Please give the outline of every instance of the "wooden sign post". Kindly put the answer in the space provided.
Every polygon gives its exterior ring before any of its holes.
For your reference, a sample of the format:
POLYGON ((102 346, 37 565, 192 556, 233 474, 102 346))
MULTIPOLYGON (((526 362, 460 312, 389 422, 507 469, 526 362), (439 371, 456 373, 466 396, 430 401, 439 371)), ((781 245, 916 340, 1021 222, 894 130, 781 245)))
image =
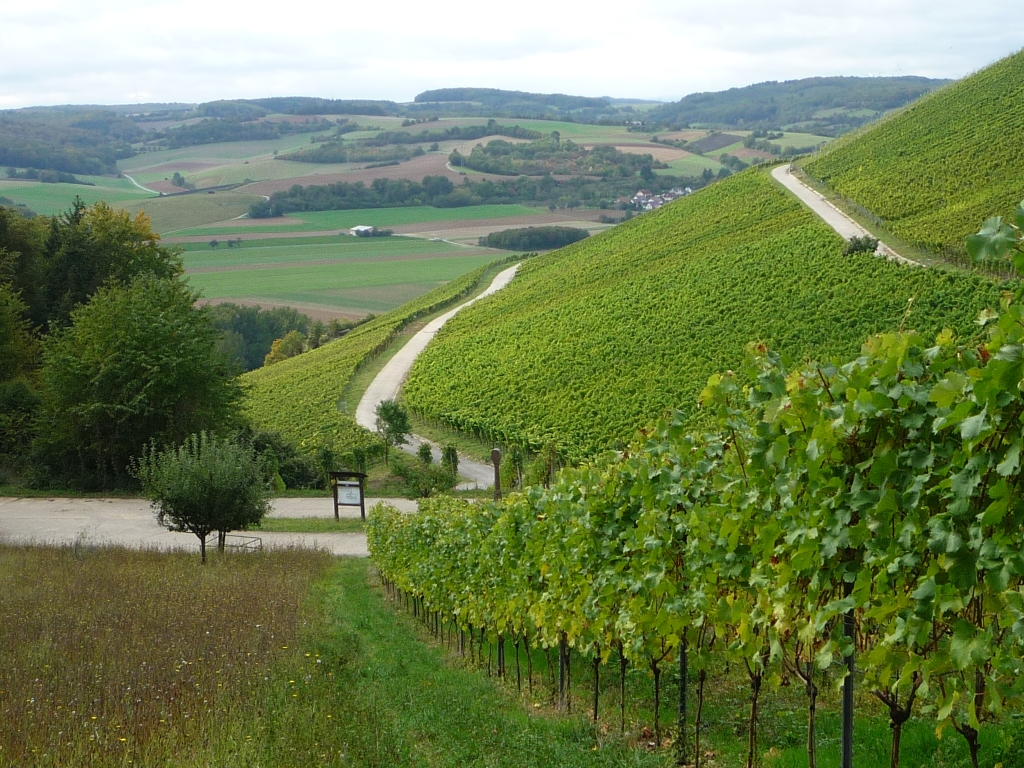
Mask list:
POLYGON ((339 511, 339 506, 359 506, 362 521, 366 519, 365 506, 364 481, 367 475, 361 472, 341 471, 329 471, 330 483, 333 491, 334 509, 335 520, 340 520, 339 511))
POLYGON ((502 498, 500 482, 500 473, 501 451, 496 448, 491 451, 491 457, 494 468, 494 498, 496 502, 502 498))

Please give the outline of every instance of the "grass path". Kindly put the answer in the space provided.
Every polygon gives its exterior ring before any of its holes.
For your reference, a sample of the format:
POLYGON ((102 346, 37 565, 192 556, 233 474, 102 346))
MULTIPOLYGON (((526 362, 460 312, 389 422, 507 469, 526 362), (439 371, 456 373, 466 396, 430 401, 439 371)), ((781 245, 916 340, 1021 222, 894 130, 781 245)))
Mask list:
POLYGON ((442 650, 421 642, 412 618, 388 609, 380 593, 371 587, 367 561, 339 560, 314 596, 327 623, 318 631, 325 637, 360 648, 359 658, 348 666, 348 673, 337 680, 336 695, 365 710, 366 721, 362 722, 349 751, 353 764, 400 766, 476 766, 528 768, 547 766, 669 766, 669 755, 655 755, 633 750, 614 740, 601 744, 584 717, 552 718, 531 716, 481 673, 447 665, 442 650))

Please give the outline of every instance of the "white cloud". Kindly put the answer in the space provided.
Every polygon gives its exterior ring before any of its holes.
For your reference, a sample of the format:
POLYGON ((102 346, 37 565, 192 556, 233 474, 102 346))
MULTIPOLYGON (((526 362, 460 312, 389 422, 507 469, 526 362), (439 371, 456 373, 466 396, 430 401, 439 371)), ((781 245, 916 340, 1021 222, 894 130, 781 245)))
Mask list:
POLYGON ((218 98, 296 95, 407 100, 426 88, 466 85, 598 95, 677 98, 690 92, 817 75, 919 74, 936 77, 958 77, 1017 50, 1024 38, 1024 22, 1017 0, 979 0, 970 4, 948 0, 863 0, 856 2, 734 0, 728 4, 652 0, 628 8, 605 0, 555 3, 527 0, 514 4, 487 4, 458 0, 430 8, 403 0, 353 5, 311 0, 294 7, 275 5, 271 11, 232 0, 98 0, 89 3, 43 0, 29 4, 3 4, 0 16, 0 108, 57 103, 119 103, 139 101, 200 101, 218 98))

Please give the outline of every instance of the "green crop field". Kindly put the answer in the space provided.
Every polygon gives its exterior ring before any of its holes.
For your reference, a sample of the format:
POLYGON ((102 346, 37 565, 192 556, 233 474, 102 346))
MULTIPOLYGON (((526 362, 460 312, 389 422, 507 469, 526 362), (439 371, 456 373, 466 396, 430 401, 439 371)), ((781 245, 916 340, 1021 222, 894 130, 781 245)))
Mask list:
POLYGON ((456 208, 436 208, 429 206, 339 211, 305 212, 293 214, 293 216, 319 229, 342 229, 364 224, 380 227, 399 226, 409 224, 464 220, 473 221, 486 219, 541 215, 546 214, 546 209, 516 204, 506 205, 494 204, 456 208))
POLYGON ((417 318, 431 313, 481 288, 485 275, 493 271, 484 266, 479 268, 361 326, 340 339, 310 352, 249 373, 242 377, 246 387, 245 410, 259 428, 280 432, 308 453, 325 447, 338 455, 360 446, 371 447, 375 439, 340 408, 339 399, 353 374, 365 361, 385 349, 401 329, 417 318))
POLYGON ((511 285, 488 302, 470 308, 449 323, 416 362, 404 389, 407 404, 425 417, 502 442, 535 448, 553 439, 568 458, 578 459, 628 439, 668 408, 693 409, 696 396, 711 374, 738 366, 749 342, 763 341, 791 356, 852 355, 868 335, 905 324, 931 335, 948 326, 964 334, 979 333, 974 321, 980 309, 998 304, 999 288, 977 275, 901 267, 869 255, 842 257, 843 241, 808 210, 773 184, 764 170, 750 170, 587 240, 527 263, 511 285))
POLYGON ((693 154, 668 163, 669 168, 655 171, 657 174, 668 175, 699 176, 706 168, 716 172, 723 167, 717 160, 710 157, 702 156, 693 154))
POLYGON ((882 219, 884 226, 906 242, 937 252, 964 253, 964 238, 977 230, 982 219, 995 214, 1009 215, 1024 196, 1024 144, 1020 138, 1024 133, 1024 51, 917 101, 907 109, 856 134, 837 140, 817 158, 804 164, 805 171, 882 219))
POLYGON ((118 163, 119 169, 134 175, 132 171, 140 171, 160 165, 175 162, 200 162, 230 164, 263 156, 272 156, 274 151, 284 152, 309 145, 311 136, 316 134, 300 134, 287 134, 279 139, 260 141, 246 141, 206 144, 175 149, 142 153, 118 163))
POLYGON ((562 139, 568 139, 578 143, 599 143, 603 144, 647 142, 651 134, 636 132, 628 132, 625 126, 606 126, 543 120, 523 120, 503 119, 502 122, 547 134, 558 130, 562 139))
POLYGON ((144 211, 152 219, 154 231, 162 234, 167 232, 208 223, 213 223, 237 217, 247 213, 252 204, 262 199, 258 196, 236 191, 228 190, 211 194, 202 192, 188 195, 161 197, 147 197, 136 202, 122 202, 117 206, 132 212, 144 211))
POLYGON ((126 179, 103 177, 82 176, 83 180, 92 181, 96 186, 63 183, 47 184, 31 181, 17 181, 0 179, 0 196, 25 205, 38 214, 51 215, 67 210, 76 196, 88 204, 103 201, 113 204, 137 201, 154 196, 134 186, 126 179))
POLYGON ((410 224, 449 221, 473 221, 486 219, 542 215, 547 213, 546 209, 516 204, 505 205, 495 204, 454 208, 435 208, 430 206, 309 212, 297 212, 284 217, 265 220, 268 224, 241 227, 225 222, 219 226, 195 227, 173 232, 175 237, 217 235, 227 235, 318 230, 341 230, 364 224, 385 228, 410 224))
POLYGON ((299 308, 324 308, 358 314, 386 312, 494 259, 493 252, 410 238, 394 238, 385 243, 361 243, 352 241, 328 244, 252 247, 237 251, 225 249, 186 252, 186 269, 190 283, 209 299, 239 299, 289 305, 299 308))
POLYGON ((212 249, 209 244, 191 243, 184 254, 186 271, 204 268, 221 267, 245 270, 257 265, 286 264, 293 262, 311 262, 402 261, 418 257, 435 257, 478 253, 479 251, 419 238, 395 236, 386 238, 334 237, 289 238, 242 241, 240 247, 228 248, 222 245, 212 249))

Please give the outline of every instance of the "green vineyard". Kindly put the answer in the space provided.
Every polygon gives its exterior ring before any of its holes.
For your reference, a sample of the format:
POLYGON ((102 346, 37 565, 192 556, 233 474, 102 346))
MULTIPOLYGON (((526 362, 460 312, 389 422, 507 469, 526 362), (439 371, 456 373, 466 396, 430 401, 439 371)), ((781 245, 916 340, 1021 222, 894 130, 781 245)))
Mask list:
POLYGON ((605 233, 531 261, 502 292, 453 318, 416 362, 405 387, 406 404, 423 416, 503 443, 534 449, 553 441, 566 459, 578 460, 627 440, 670 408, 692 409, 708 375, 739 366, 748 343, 762 341, 795 360, 852 355, 865 336, 902 327, 933 335, 947 326, 964 335, 978 332, 973 322, 982 308, 998 303, 999 287, 984 279, 966 274, 901 267, 868 255, 842 256, 843 240, 761 171, 751 169, 605 233))
MULTIPOLYGON (((356 448, 370 449, 378 444, 378 439, 355 422, 354 418, 341 410, 340 399, 351 377, 362 364, 386 348, 402 329, 417 318, 430 314, 472 293, 495 265, 522 258, 515 256, 477 269, 359 327, 340 339, 319 348, 246 374, 241 378, 246 386, 245 411, 259 428, 280 433, 294 442, 306 454, 325 448, 336 454, 344 454, 356 448)), ((352 403, 349 411, 354 412, 356 403, 352 403)))
POLYGON ((964 239, 986 215, 1009 214, 1024 195, 1021 173, 1024 168, 1024 111, 1019 107, 1024 100, 1024 51, 924 98, 889 119, 830 144, 819 157, 803 164, 806 171, 881 219, 884 226, 906 242, 934 251, 962 255, 964 239))
MULTIPOLYGON (((846 679, 874 695, 856 704, 868 719, 889 719, 893 767, 899 764, 901 734, 913 714, 957 740, 963 751, 953 764, 1014 764, 1024 750, 1018 723, 1024 701, 1024 508, 1020 457, 1024 442, 1020 306, 1014 305, 997 321, 987 346, 961 345, 949 331, 932 338, 904 332, 875 337, 846 365, 805 363, 790 368, 764 347, 752 350, 741 371, 712 376, 699 398, 709 414, 706 432, 689 431, 681 414, 661 422, 628 450, 561 473, 550 489, 535 487, 497 503, 475 504, 447 498, 425 503, 414 516, 380 507, 370 515, 370 551, 391 594, 412 601, 430 625, 497 642, 499 676, 505 645, 557 648, 562 659, 573 652, 592 660, 596 720, 600 666, 648 669, 654 681, 654 740, 661 741, 660 680, 678 669, 682 699, 696 702, 673 723, 680 764, 702 763, 702 704, 708 677, 731 665, 747 673, 747 766, 758 761, 759 701, 790 685, 806 690, 808 763, 815 766, 818 693, 846 679)), ((866 766, 888 763, 886 751, 864 756, 866 766)))

